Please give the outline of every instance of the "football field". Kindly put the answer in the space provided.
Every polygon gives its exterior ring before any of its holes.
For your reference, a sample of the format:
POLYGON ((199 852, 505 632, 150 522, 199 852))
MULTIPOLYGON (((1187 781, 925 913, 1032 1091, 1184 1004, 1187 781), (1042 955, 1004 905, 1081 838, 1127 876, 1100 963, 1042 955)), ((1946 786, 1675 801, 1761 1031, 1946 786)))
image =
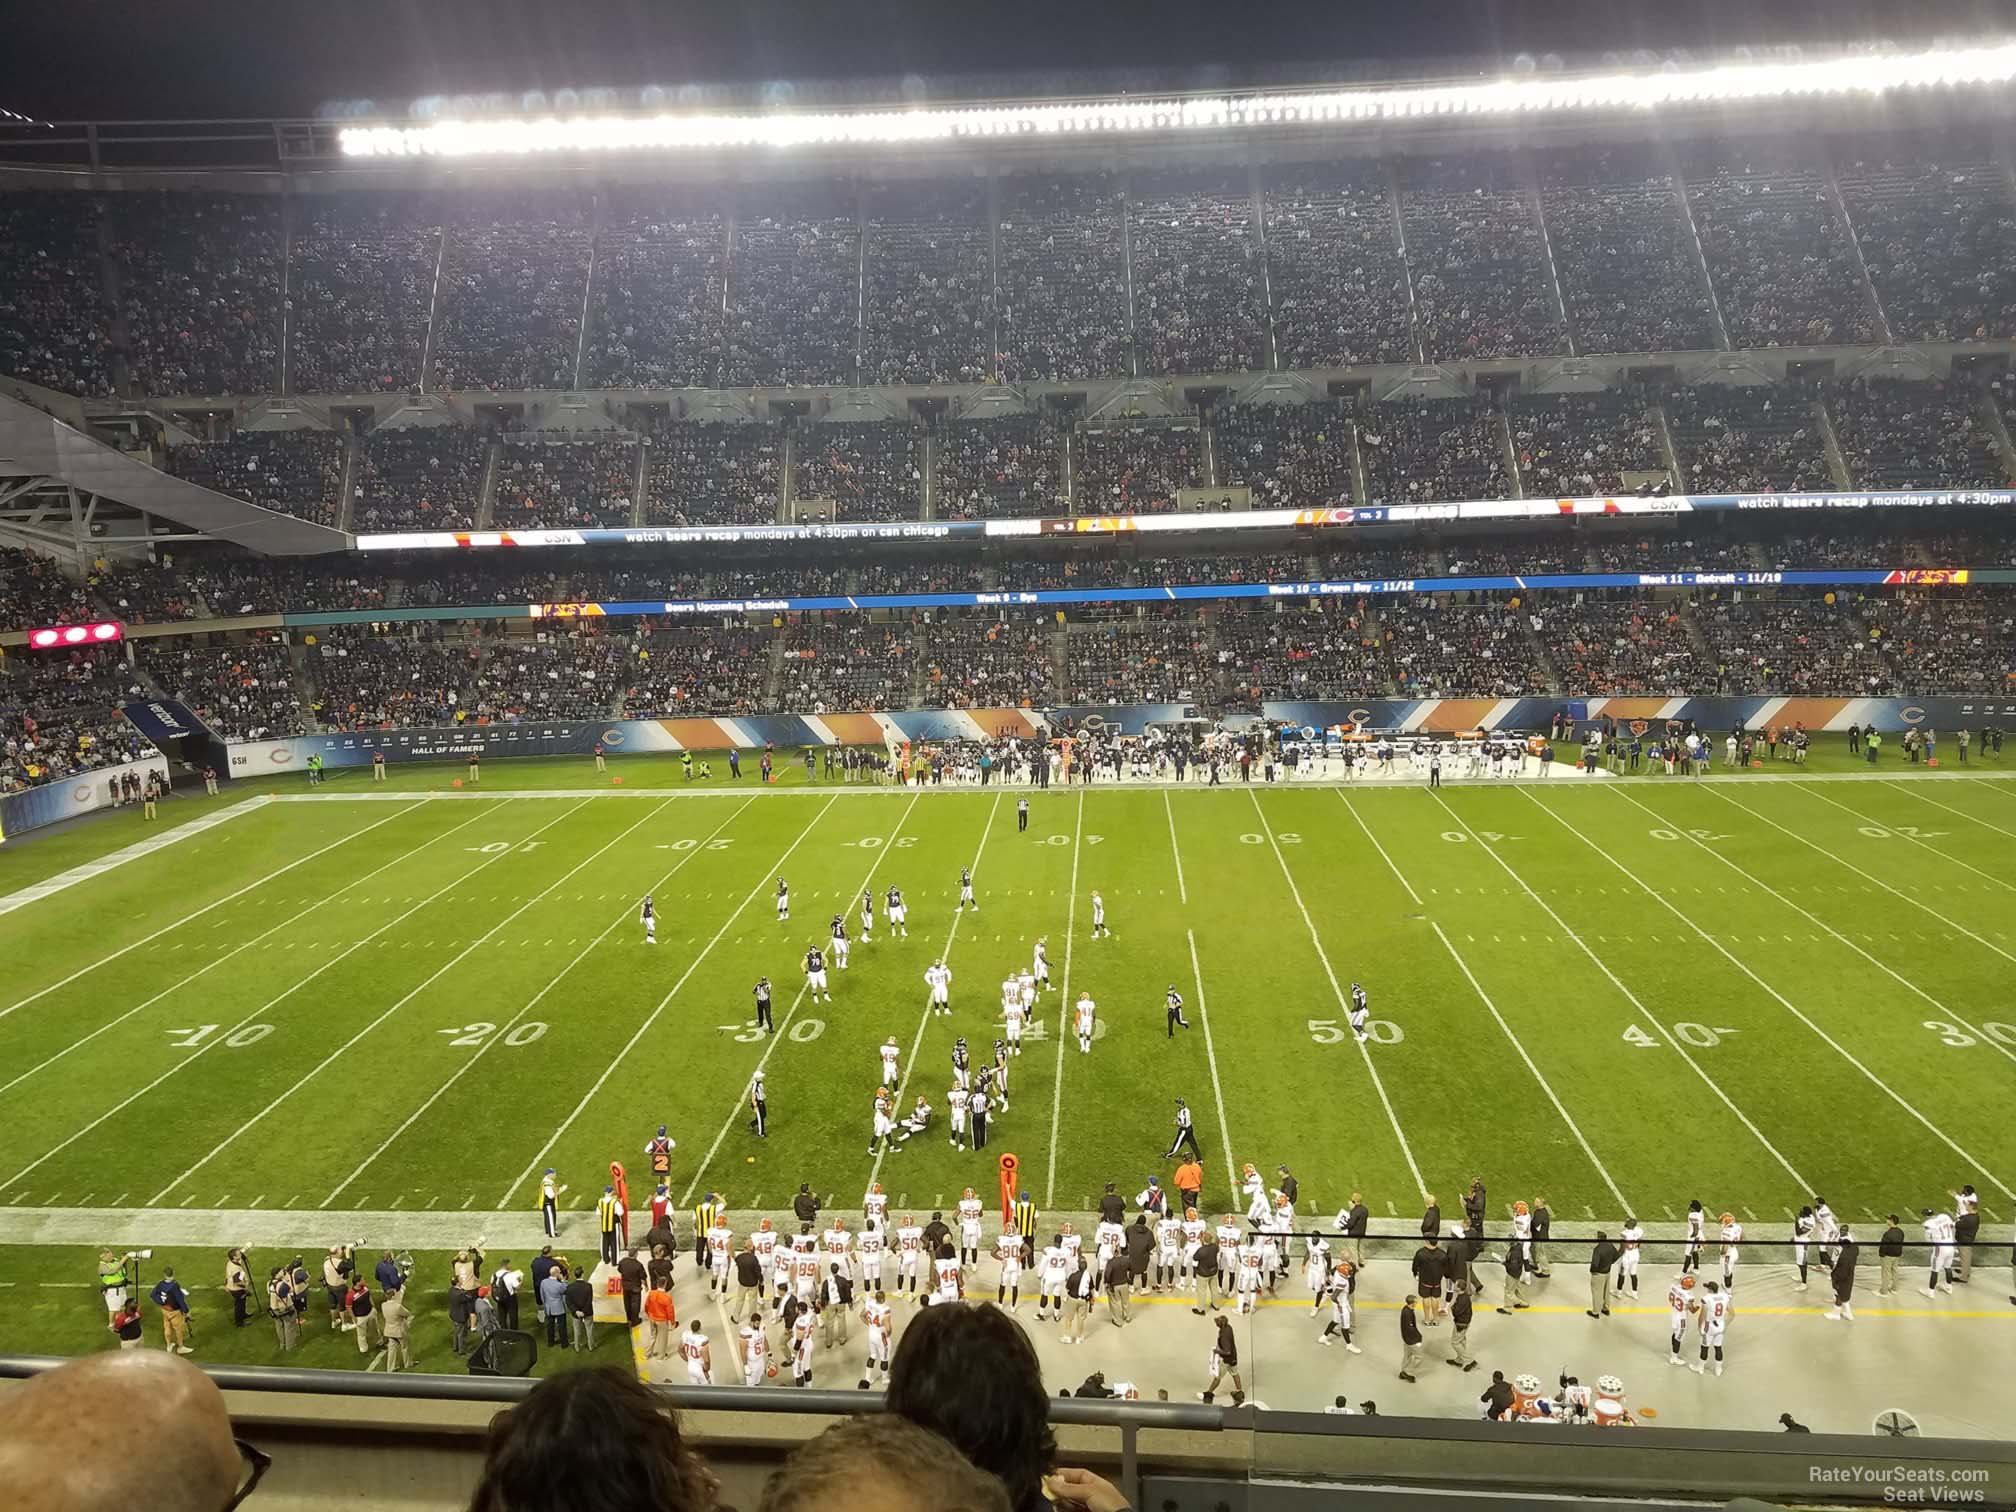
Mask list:
MULTIPOLYGON (((784 1209, 801 1181, 848 1206, 877 1178, 900 1207, 939 1207, 969 1185, 991 1196, 1005 1151, 1046 1210, 1087 1210, 1110 1179, 1130 1195, 1167 1164, 1175 1098, 1194 1110, 1211 1207, 1233 1207, 1240 1164, 1293 1167, 1309 1213, 1363 1191, 1376 1220, 1414 1220, 1428 1191, 1450 1212, 1474 1174, 1499 1198, 1546 1196, 1560 1220, 1671 1222, 1693 1197, 1756 1221, 1765 1235, 1819 1192, 1846 1218, 1917 1209, 1972 1181, 1995 1223, 2016 1213, 2016 996, 2016 784, 1976 777, 1674 779, 1379 787, 1111 787, 1036 792, 1022 833, 1013 790, 610 785, 576 763, 492 775, 535 787, 448 792, 445 768, 376 789, 359 774, 314 793, 291 783, 204 832, 0 915, 0 1207, 530 1212, 547 1165, 585 1208, 620 1158, 642 1205, 647 1136, 669 1125, 676 1200, 718 1190, 733 1209, 784 1209), (953 1038, 991 1060, 1002 981, 1042 937, 1054 976, 984 1152, 956 1152, 942 1134, 953 1038), (882 1042, 903 1047, 902 1110, 921 1092, 937 1109, 932 1133, 880 1158, 867 1152, 882 1042), (867 887, 878 893, 877 923, 823 1003, 804 1000, 801 956, 867 887), (1097 1001, 1100 1031, 1088 1055, 1062 1031, 1080 991, 1097 1001), (952 1017, 928 1016, 923 972, 941 956, 953 971, 952 1017), (774 1037, 751 1027, 751 984, 766 973, 777 986, 774 1037), (752 1136, 744 1093, 759 1067, 769 1085, 769 1138, 752 1136), (1360 1044, 1343 1024, 1353 981, 1371 994, 1371 1037, 1360 1044), (894 884, 909 903, 909 936, 890 937, 878 900, 894 884), (1173 984, 1192 1026, 1167 1034, 1162 998, 1173 984), (647 946, 637 915, 644 893, 656 896, 659 940, 647 946), (980 908, 955 911, 961 867, 971 867, 980 908), (1104 894, 1112 937, 1091 937, 1092 891, 1104 894), (791 920, 776 919, 778 877, 790 880, 791 920)), ((34 880, 30 845, 0 860, 0 892, 34 880)), ((142 834, 125 815, 100 827, 104 852, 142 834)))

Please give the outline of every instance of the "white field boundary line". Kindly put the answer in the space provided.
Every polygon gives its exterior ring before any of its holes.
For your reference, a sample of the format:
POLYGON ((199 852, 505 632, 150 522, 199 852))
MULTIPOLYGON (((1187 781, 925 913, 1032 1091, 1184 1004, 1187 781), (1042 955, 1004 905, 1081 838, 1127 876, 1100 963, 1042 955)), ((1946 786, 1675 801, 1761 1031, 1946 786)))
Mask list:
POLYGON ((349 833, 258 878, 240 888, 189 913, 0 1010, 0 1018, 4 1018, 121 957, 173 931, 220 906, 264 886, 276 878, 433 801, 424 794, 407 799, 408 807, 349 833))
MULTIPOLYGON (((1349 1002, 1336 974, 1314 923, 1258 799, 1257 791, 1249 787, 1247 791, 1262 829, 1302 917, 1339 1007, 1348 1016, 1349 1002)), ((1421 1195, 1425 1199, 1429 1192, 1374 1061, 1364 1042, 1357 1040, 1356 1045, 1421 1195)))
MULTIPOLYGON (((926 1004, 903 1066, 901 1085, 909 1086, 932 1015, 928 994, 926 1004)), ((977 879, 986 847, 992 835, 1003 795, 997 790, 969 869, 977 879)), ((938 960, 949 961, 960 927, 966 917, 965 909, 957 909, 938 960)), ((871 1191, 877 1181, 887 1152, 887 1141, 877 1152, 865 1191, 871 1191)))
MULTIPOLYGON (((297 917, 289 916, 204 965, 4 1083, 0 1083, 0 1097, 18 1084, 79 1049, 272 935, 297 923, 297 917)), ((332 900, 373 877, 403 863, 439 841, 446 839, 486 816, 479 811, 470 818, 425 841, 378 867, 345 883, 327 897, 332 900)), ((388 924, 375 931, 359 944, 376 937, 388 924)), ((339 956, 326 963, 311 976, 335 963, 339 956)), ((389 922, 396 923, 407 915, 403 914, 389 922)))
POLYGON ((242 815, 260 810, 266 805, 258 798, 246 798, 217 811, 189 821, 0 897, 0 915, 4 915, 191 838, 201 835, 242 815))
MULTIPOLYGON (((1834 937, 1878 970, 1892 982, 1936 1008, 1957 1026, 1973 1034, 1984 1044, 1991 1046, 2012 1060, 2016 1060, 2016 1053, 1989 1034, 1984 1034, 1959 1014, 1932 996, 1902 972, 1881 958, 1862 948, 1839 929, 1815 913, 1811 913, 1781 893, 1767 881, 1763 881, 1709 845, 1706 845, 1682 829, 1678 833, 1685 839, 1694 843, 1709 853, 1729 869, 1741 877, 1751 887, 1756 887, 1760 893, 1769 893, 1817 929, 1823 929, 1834 937)), ((1812 845, 1806 838, 1776 822, 1751 808, 1744 808, 1744 804, 1735 804, 1753 818, 1760 818, 1773 829, 1791 837, 1801 845, 1812 845)), ((1629 804, 1665 824, 1665 816, 1655 808, 1648 808, 1627 792, 1625 799, 1629 804)), ((1832 851, 1819 851, 1830 861, 1839 861, 1839 857, 1832 851)), ((1948 922, 1940 913, 1930 913, 1943 924, 1948 922)), ((1871 881, 1882 881, 1877 877, 1871 877, 1871 881)), ((1915 901, 1915 899, 1905 899, 1905 901, 1915 901)), ((1811 847, 1817 851, 1819 847, 1811 847)), ((1855 867, 1851 867, 1851 871, 1855 871, 1855 867)), ((1953 925, 1958 929, 1959 925, 1953 925)))
MULTIPOLYGON (((1653 887, 1622 864, 1600 844, 1576 828, 1530 793, 1527 799, 1628 878, 1733 965, 1774 1001, 1818 1036, 1857 1071, 1972 1168, 1979 1171, 2013 1199, 2016 1193, 1983 1164, 1950 1138, 1912 1104, 1728 948, 1653 887)), ((1686 836, 1693 844, 1736 870, 1735 865, 1692 835, 1686 836)))
MULTIPOLYGON (((778 1044, 784 1041, 807 992, 807 985, 802 981, 781 1022, 775 1025, 748 1080, 743 1083, 738 1098, 732 1105, 721 1126, 695 1170, 693 1177, 679 1200, 680 1208, 690 1207, 694 1195, 731 1129, 749 1105, 749 1093, 755 1078, 763 1072, 778 1044)), ((882 861, 890 854, 914 810, 919 795, 913 791, 895 825, 877 848, 859 890, 865 894, 872 886, 882 861)), ((850 912, 849 895, 843 895, 841 913, 850 912)), ((512 1191, 532 1173, 530 1166, 513 1187, 512 1191)), ((634 1038, 623 1054, 633 1047, 641 1035, 634 1038)), ((620 1054, 610 1070, 622 1059, 620 1054)), ((512 1193, 506 1192, 506 1202, 512 1193)), ((506 1204, 499 1202, 500 1209, 506 1204)), ((581 1106, 586 1107, 586 1098, 581 1106)), ((827 810, 821 809, 822 816, 827 810)))
MULTIPOLYGON (((326 1196, 322 1207, 333 1208, 336 1198, 351 1185, 495 1046, 499 1043, 565 979, 620 925, 634 917, 628 904, 497 1031, 486 1037, 473 1056, 469 1057, 326 1196)), ((688 863, 705 851, 706 845, 745 812, 753 795, 682 856, 646 892, 652 894, 665 888, 688 863)))
POLYGON ((1060 993, 1059 1025, 1056 1038, 1057 1056, 1054 1077, 1050 1135, 1045 1154, 1046 1170, 1044 1211, 1054 1207, 1056 1152, 1060 1124, 1063 1076, 1072 1001, 1070 993, 1072 954, 1078 887, 1080 848, 1082 843, 1084 790, 1081 786, 1076 813, 1071 876, 1068 893, 1067 928, 1060 993))
MULTIPOLYGON (((1931 853, 1947 864, 1961 868, 2000 888, 2016 891, 2016 885, 1960 857, 1928 844, 1922 839, 1878 817, 1854 809, 1822 793, 1815 792, 1809 795, 1815 797, 1857 820, 1865 827, 1882 829, 1894 836, 1931 853)), ((1940 808, 1992 829, 2000 827, 1977 820, 1945 804, 1936 804, 1940 808)), ((2015 839, 2016 833, 2000 831, 2015 839)))
MULTIPOLYGON (((504 916, 328 1055, 148 1200, 147 1206, 158 1206, 189 1178, 250 1131, 288 1099, 470 955, 511 922, 662 810, 653 810, 625 828, 504 916)), ((529 840, 580 813, 583 805, 577 803, 535 830, 529 840)), ((496 862, 521 849, 522 841, 488 859, 496 862)))
MULTIPOLYGON (((1438 921, 1430 919, 1430 926, 1477 996, 1528 1069, 1625 1215, 1637 1211, 1627 1200, 1577 1123, 1568 1110, 1438 921)), ((1417 907, 1426 908, 1424 901, 1341 789, 1337 794, 1362 831, 1417 907)))
MULTIPOLYGON (((731 799, 745 794, 733 786, 699 789, 500 789, 484 792, 456 790, 355 791, 266 795, 265 803, 383 803, 407 801, 492 802, 508 798, 572 799, 630 801, 664 799, 686 800, 731 799)), ((2016 771, 1969 774, 1943 770, 1917 772, 1903 778, 1884 772, 1809 772, 1796 777, 1730 774, 1686 778, 1686 785, 1730 784, 1766 787, 1777 785, 1905 781, 1917 783, 1960 782, 2016 783, 2016 771)), ((907 789, 894 786, 785 787, 768 789, 760 795, 767 799, 922 796, 937 797, 976 796, 996 788, 1030 794, 1052 791, 1021 782, 989 783, 989 789, 960 785, 907 789)), ((1577 777, 1488 779, 1490 788, 1544 782, 1549 788, 1565 790, 1678 783, 1679 779, 1604 775, 1594 782, 1577 777)), ((1205 781, 1177 782, 1125 778, 1086 785, 1098 791, 1207 791, 1205 781)), ((1409 776, 1386 779, 1358 778, 1347 784, 1351 792, 1425 791, 1426 781, 1409 776)), ((1276 788, 1287 791, 1347 787, 1341 778, 1300 778, 1276 788)), ((1486 781, 1451 780, 1451 787, 1484 786, 1486 781)))
MULTIPOLYGON (((2011 830, 1982 817, 1925 795, 1913 793, 1908 783, 1901 780, 1892 784, 1897 790, 1941 809, 1973 824, 1988 828, 2016 840, 2016 830, 2011 830)), ((2012 885, 1999 878, 1991 878, 2005 886, 2012 885)))
POLYGON ((1200 1026, 1203 1032, 1212 1084, 1219 1117, 1221 1139, 1224 1151, 1224 1170, 1231 1198, 1230 1211, 1238 1212, 1243 1198, 1235 1175, 1235 1156, 1209 1023, 1207 1002, 1200 961, 1193 930, 1186 928, 1186 938, 1192 963, 1200 1026))
POLYGON ((1163 797, 1177 879, 1179 884, 1179 901, 1187 906, 1187 887, 1181 861, 1173 812, 1173 803, 1166 788, 1163 797))
MULTIPOLYGON (((77 1130, 6 1181, 12 1183, 90 1133, 230 1038, 239 1030, 259 1021, 264 1014, 380 935, 411 917, 411 909, 382 924, 379 928, 331 958, 235 1023, 191 1054, 179 1060, 103 1114, 77 1130)), ((501 857, 493 854, 437 890, 421 907, 465 883, 501 857)))
POLYGON ((1454 822, 1514 880, 1522 891, 1550 917, 1564 936, 1576 945, 1597 969, 1676 1053, 1793 1180, 1802 1192, 1815 1190, 1686 1049, 1684 1045, 1584 940, 1494 847, 1484 842, 1438 793, 1432 793, 1454 822))

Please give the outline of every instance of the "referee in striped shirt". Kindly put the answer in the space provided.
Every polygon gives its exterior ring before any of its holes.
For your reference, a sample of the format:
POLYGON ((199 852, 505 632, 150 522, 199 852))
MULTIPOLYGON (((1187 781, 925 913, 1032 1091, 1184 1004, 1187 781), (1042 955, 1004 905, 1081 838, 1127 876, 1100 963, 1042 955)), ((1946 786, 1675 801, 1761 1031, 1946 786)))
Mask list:
POLYGON ((1178 1151, 1186 1147, 1192 1158, 1201 1160, 1201 1152, 1194 1135, 1191 1113, 1182 1099, 1176 1099, 1176 1133, 1169 1151, 1165 1152, 1165 1159, 1173 1159, 1178 1151))
POLYGON ((1033 1199, 1025 1193, 1019 1196, 1015 1206, 1013 1220, 1015 1228, 1023 1242, 1023 1257, 1025 1265, 1033 1264, 1036 1253, 1035 1238, 1038 1220, 1038 1211, 1033 1199))
POLYGON ((706 1236, 722 1214, 723 1204, 718 1193, 709 1192, 694 1210, 696 1225, 696 1263, 704 1268, 708 1265, 706 1236))

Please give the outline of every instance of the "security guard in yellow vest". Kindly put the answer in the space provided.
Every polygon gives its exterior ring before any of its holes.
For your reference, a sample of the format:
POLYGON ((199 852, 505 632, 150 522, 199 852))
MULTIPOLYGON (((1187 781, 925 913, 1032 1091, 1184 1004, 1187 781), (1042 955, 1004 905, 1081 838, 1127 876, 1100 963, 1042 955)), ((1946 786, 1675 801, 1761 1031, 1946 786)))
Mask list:
POLYGON ((1015 1228, 1023 1240, 1024 1258, 1025 1265, 1033 1262, 1035 1252, 1034 1243, 1038 1219, 1037 1207, 1030 1196, 1024 1194, 1018 1199, 1014 1212, 1015 1228))
POLYGON ((696 1225, 695 1248, 696 1263, 704 1268, 709 1264, 706 1246, 706 1236, 721 1215, 724 1205, 718 1193, 708 1192, 704 1199, 694 1210, 696 1225))
POLYGON ((617 1264, 619 1230, 621 1206, 614 1193, 614 1186, 605 1186, 605 1193, 598 1199, 596 1211, 602 1258, 605 1263, 612 1265, 617 1264))

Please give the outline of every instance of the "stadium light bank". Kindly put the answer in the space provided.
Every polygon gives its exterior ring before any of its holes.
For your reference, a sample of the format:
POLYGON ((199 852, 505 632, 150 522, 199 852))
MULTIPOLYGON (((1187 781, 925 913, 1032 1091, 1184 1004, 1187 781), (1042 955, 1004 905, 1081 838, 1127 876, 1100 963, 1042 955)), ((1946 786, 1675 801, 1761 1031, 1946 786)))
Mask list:
POLYGON ((1578 77, 1508 78, 1482 83, 1258 95, 813 113, 672 114, 465 120, 345 128, 338 136, 342 153, 355 157, 483 157, 549 154, 901 145, 994 138, 1100 137, 1199 130, 1316 128, 1411 119, 1552 115, 1797 98, 1876 97, 1909 90, 2009 83, 2016 78, 2016 42, 1909 52, 1875 52, 1819 60, 1636 71, 1578 77))

